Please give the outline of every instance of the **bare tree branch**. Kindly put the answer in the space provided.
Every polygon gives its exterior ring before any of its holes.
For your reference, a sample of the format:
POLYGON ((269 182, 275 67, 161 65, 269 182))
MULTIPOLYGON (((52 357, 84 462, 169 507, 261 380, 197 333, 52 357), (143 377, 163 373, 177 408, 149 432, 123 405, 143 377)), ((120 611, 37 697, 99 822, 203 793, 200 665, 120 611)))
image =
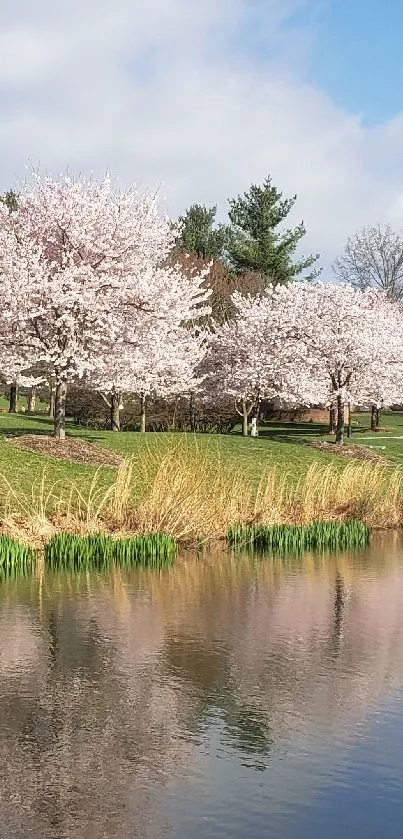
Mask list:
POLYGON ((339 279, 350 283, 357 288, 363 289, 371 287, 385 292, 389 299, 397 301, 403 300, 403 233, 395 231, 388 225, 367 227, 356 233, 348 239, 344 252, 334 263, 333 269, 339 279))
POLYGON ((111 409, 112 405, 111 401, 107 399, 106 395, 101 391, 98 391, 101 397, 109 409, 111 409))

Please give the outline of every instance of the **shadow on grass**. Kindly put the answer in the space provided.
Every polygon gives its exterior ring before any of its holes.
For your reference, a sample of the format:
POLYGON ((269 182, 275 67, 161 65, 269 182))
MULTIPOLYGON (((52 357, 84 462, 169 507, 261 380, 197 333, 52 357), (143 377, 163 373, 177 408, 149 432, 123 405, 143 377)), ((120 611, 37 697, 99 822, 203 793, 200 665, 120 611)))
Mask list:
POLYGON ((307 423, 283 423, 269 422, 259 427, 259 437, 268 439, 284 443, 291 443, 303 445, 308 444, 314 440, 327 436, 328 426, 323 424, 307 423))
MULTIPOLYGON (((8 414, 3 415, 0 421, 0 438, 10 438, 23 436, 31 434, 37 436, 48 436, 52 435, 53 429, 53 420, 46 415, 8 414)), ((87 429, 81 428, 73 423, 68 417, 66 420, 66 436, 78 437, 89 442, 102 442, 103 438, 95 433, 88 433, 87 429)))
POLYGON ((262 433, 266 431, 270 433, 289 431, 299 435, 302 434, 326 434, 328 427, 326 424, 300 422, 300 423, 283 422, 281 423, 268 421, 267 423, 263 423, 260 428, 262 433))
MULTIPOLYGON (((334 442, 334 436, 328 435, 328 425, 315 423, 284 423, 268 422, 259 426, 259 436, 260 438, 278 442, 304 446, 309 445, 313 442, 320 441, 334 442)), ((361 428, 353 427, 351 437, 349 439, 346 426, 345 433, 345 440, 353 442, 353 437, 363 432, 361 428)))
POLYGON ((44 435, 48 435, 51 433, 52 423, 45 420, 47 419, 31 417, 26 418, 19 423, 18 420, 18 415, 9 415, 13 418, 7 422, 7 419, 0 422, 0 438, 23 436, 29 434, 44 435), (42 427, 39 428, 34 425, 40 423, 42 427))

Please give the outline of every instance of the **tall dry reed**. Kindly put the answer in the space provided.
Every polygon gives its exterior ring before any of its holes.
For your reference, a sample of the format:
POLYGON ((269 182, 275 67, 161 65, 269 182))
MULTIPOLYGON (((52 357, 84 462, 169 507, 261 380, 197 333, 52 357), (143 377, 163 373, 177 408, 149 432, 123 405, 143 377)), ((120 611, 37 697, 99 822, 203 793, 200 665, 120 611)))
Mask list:
POLYGON ((230 526, 240 523, 305 524, 313 521, 359 519, 374 528, 396 527, 403 524, 403 473, 401 469, 366 462, 352 461, 343 467, 315 462, 299 480, 274 468, 263 470, 257 482, 246 476, 238 465, 229 463, 217 444, 215 450, 207 450, 203 443, 182 439, 176 443, 145 450, 125 462, 117 469, 112 481, 106 487, 103 469, 95 473, 90 487, 84 490, 76 483, 58 481, 49 489, 45 477, 26 494, 15 489, 7 479, 2 479, 5 492, 0 524, 3 531, 38 542, 45 541, 52 533, 69 530, 78 533, 104 532, 137 533, 164 532, 189 545, 225 537, 230 526))
POLYGON ((207 452, 202 446, 192 442, 183 442, 149 458, 146 453, 137 461, 133 476, 136 487, 136 503, 129 516, 131 526, 140 533, 156 531, 172 534, 181 542, 194 542, 222 537, 226 533, 230 523, 242 516, 245 494, 249 496, 249 489, 238 467, 229 465, 224 459, 218 447, 214 452, 207 452))

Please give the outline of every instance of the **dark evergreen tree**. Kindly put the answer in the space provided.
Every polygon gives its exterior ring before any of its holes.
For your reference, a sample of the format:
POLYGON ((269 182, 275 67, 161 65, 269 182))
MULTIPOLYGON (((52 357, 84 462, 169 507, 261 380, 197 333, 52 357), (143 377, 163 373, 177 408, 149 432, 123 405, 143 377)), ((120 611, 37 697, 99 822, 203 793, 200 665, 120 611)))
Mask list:
MULTIPOLYGON (((267 177, 262 186, 252 185, 247 193, 229 201, 229 217, 231 224, 231 233, 227 248, 230 265, 237 274, 245 274, 252 271, 264 277, 266 283, 280 284, 290 281, 312 267, 320 255, 311 255, 294 261, 295 252, 299 242, 306 232, 303 222, 294 228, 280 228, 281 223, 287 218, 297 199, 296 195, 288 199, 283 199, 282 195, 272 183, 271 178, 267 177)), ((320 271, 314 270, 304 275, 304 279, 311 279, 319 275, 320 271)))
POLYGON ((215 226, 217 208, 213 207, 209 208, 205 206, 197 204, 193 204, 179 220, 182 224, 182 230, 178 242, 179 246, 184 250, 195 255, 199 258, 215 258, 219 259, 224 253, 228 237, 228 229, 222 224, 215 226))
POLYGON ((12 190, 8 190, 3 196, 0 196, 0 201, 7 206, 10 212, 16 211, 18 208, 18 194, 12 190))

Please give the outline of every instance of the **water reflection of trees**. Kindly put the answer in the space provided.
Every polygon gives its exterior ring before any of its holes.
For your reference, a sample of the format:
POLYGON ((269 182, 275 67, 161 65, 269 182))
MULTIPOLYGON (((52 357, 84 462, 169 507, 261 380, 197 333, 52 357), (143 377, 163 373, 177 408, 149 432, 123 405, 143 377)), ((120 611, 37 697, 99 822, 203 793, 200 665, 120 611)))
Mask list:
POLYGON ((213 557, 201 564, 190 560, 164 574, 116 573, 106 577, 59 577, 22 581, 0 589, 0 630, 3 641, 0 657, 0 758, 7 771, 0 776, 0 835, 58 837, 163 836, 169 830, 158 810, 158 791, 169 777, 186 768, 198 741, 215 725, 223 746, 257 768, 269 762, 279 738, 296 736, 314 726, 347 735, 350 726, 393 685, 402 683, 403 673, 401 609, 403 578, 398 544, 386 562, 383 549, 364 561, 341 556, 336 559, 308 557, 287 563, 213 557))
MULTIPOLYGON (((401 568, 401 541, 392 539, 386 550, 382 543, 364 558, 340 555, 336 558, 307 556, 302 560, 254 562, 246 559, 215 565, 213 561, 204 572, 202 586, 197 586, 192 566, 163 587, 154 581, 154 594, 169 616, 169 632, 172 637, 202 638, 205 647, 219 640, 224 656, 222 667, 227 683, 235 685, 233 694, 239 704, 253 696, 252 710, 259 708, 272 738, 291 727, 295 732, 309 724, 340 730, 372 706, 380 696, 402 681, 403 673, 402 635, 403 629, 400 618, 403 583, 401 568), (184 601, 190 604, 184 615, 179 603, 184 601)), ((191 643, 187 659, 193 650, 191 643)))
POLYGON ((234 747, 248 755, 268 756, 272 740, 271 730, 267 716, 263 711, 239 695, 237 686, 231 674, 231 649, 213 640, 208 646, 205 641, 199 642, 194 638, 184 635, 174 636, 168 636, 164 648, 164 658, 168 675, 174 675, 182 681, 184 690, 188 691, 193 699, 191 704, 192 714, 186 725, 195 733, 200 732, 217 716, 222 724, 225 735, 234 747))
POLYGON ((154 662, 143 662, 136 672, 126 673, 116 666, 114 645, 102 632, 94 615, 86 616, 63 596, 58 601, 50 600, 49 609, 45 606, 39 626, 32 611, 29 620, 26 611, 16 616, 13 608, 1 612, 3 640, 11 620, 23 622, 22 637, 33 635, 36 640, 36 649, 32 651, 26 668, 21 661, 19 651, 21 637, 15 638, 14 652, 20 665, 16 671, 10 648, 7 660, 2 660, 0 689, 0 760, 7 771, 0 775, 0 835, 46 837, 153 836, 164 836, 166 827, 154 808, 152 821, 150 817, 150 796, 146 782, 152 776, 156 787, 187 750, 177 736, 177 704, 155 683, 154 662))

